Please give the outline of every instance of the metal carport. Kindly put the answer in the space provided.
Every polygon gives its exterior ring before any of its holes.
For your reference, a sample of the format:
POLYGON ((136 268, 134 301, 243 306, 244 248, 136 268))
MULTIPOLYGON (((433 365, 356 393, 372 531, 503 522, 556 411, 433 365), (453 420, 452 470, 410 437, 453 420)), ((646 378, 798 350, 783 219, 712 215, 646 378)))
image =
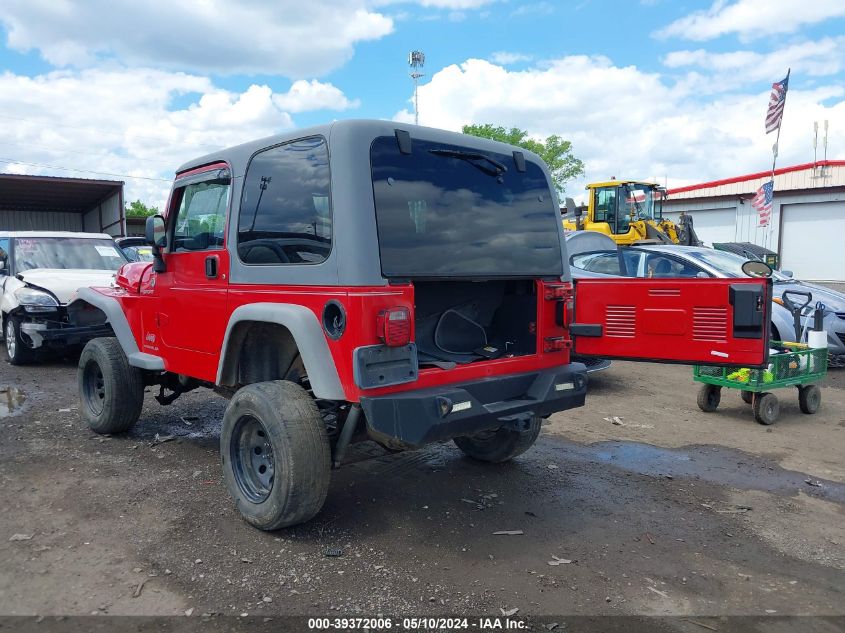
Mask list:
POLYGON ((123 182, 119 181, 9 174, 0 174, 0 230, 49 230, 106 233, 116 237, 125 235, 123 182))

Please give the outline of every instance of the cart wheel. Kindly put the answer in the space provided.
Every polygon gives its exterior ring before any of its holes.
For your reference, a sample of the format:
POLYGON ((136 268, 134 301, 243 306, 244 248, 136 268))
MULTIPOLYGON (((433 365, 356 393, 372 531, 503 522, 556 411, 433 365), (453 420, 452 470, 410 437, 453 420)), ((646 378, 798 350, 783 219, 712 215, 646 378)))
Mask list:
POLYGON ((799 387, 799 405, 802 412, 806 414, 812 414, 816 413, 820 406, 821 400, 821 389, 816 385, 808 385, 799 387))
POLYGON ((779 415, 779 403, 777 397, 771 393, 760 393, 754 398, 753 407, 754 418, 757 422, 764 425, 770 425, 775 423, 779 415))
POLYGON ((716 385, 705 384, 700 388, 697 399, 697 403, 700 409, 705 412, 715 412, 720 402, 721 392, 721 387, 715 386, 716 385))
POLYGON ((742 390, 740 393, 742 401, 750 405, 753 403, 753 398, 754 392, 750 391, 742 390))

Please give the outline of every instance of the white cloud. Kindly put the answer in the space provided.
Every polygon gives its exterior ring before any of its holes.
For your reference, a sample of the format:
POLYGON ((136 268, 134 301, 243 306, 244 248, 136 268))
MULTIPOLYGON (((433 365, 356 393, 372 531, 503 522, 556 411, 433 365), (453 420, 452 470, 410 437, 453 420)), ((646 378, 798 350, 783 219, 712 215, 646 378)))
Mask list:
POLYGON ((395 4, 417 4, 423 7, 428 8, 458 10, 476 9, 489 4, 498 0, 374 0, 373 6, 383 6, 395 4))
MULTIPOLYGON (((586 162, 587 178, 569 185, 569 193, 579 194, 584 183, 613 177, 669 179, 669 185, 681 185, 762 170, 770 165, 773 137, 764 135, 763 125, 769 90, 750 94, 730 94, 703 101, 697 87, 702 82, 691 80, 671 85, 658 74, 646 73, 633 66, 618 67, 605 57, 569 56, 539 66, 516 72, 477 58, 444 68, 419 88, 420 124, 455 130, 468 123, 487 123, 519 127, 540 138, 556 133, 573 142, 574 153, 586 162)), ((808 91, 790 90, 781 138, 779 163, 783 165, 811 160, 810 132, 813 119, 845 120, 845 88, 837 86, 808 91)), ((845 147, 845 129, 831 129, 831 147, 845 147)), ((398 121, 412 122, 413 114, 406 109, 395 116, 398 121)))
POLYGON ((355 43, 381 38, 393 31, 393 20, 369 8, 367 0, 323 0, 319 2, 244 0, 205 0, 201 2, 174 3, 168 0, 4 0, 0 22, 8 32, 8 47, 18 51, 36 50, 54 66, 89 66, 104 58, 117 60, 124 64, 219 73, 274 74, 297 78, 323 74, 344 64, 352 56, 355 43))
POLYGON ((549 15, 555 12, 555 7, 550 2, 544 1, 539 2, 522 4, 510 14, 513 16, 534 15, 549 15))
POLYGON ((670 68, 695 67, 718 74, 712 79, 715 83, 762 80, 777 81, 785 74, 788 67, 797 74, 817 77, 834 75, 845 69, 845 37, 827 38, 816 41, 807 41, 796 44, 765 54, 747 50, 724 53, 712 53, 703 49, 677 51, 670 53, 663 59, 663 63, 670 68))
POLYGON ((275 95, 273 99, 275 104, 282 109, 294 113, 312 110, 327 109, 340 111, 360 107, 360 100, 349 100, 342 91, 331 84, 317 81, 298 80, 294 82, 287 93, 275 95))
POLYGON ((802 26, 817 23, 829 19, 845 16, 845 2, 841 0, 813 0, 799 4, 794 0, 738 0, 731 2, 724 0, 716 0, 709 9, 694 12, 673 22, 654 34, 660 38, 676 37, 698 41, 710 40, 726 34, 738 34, 742 39, 749 40, 770 35, 795 32, 802 26))
POLYGON ((509 65, 522 62, 531 61, 532 56, 525 54, 514 52, 502 51, 498 51, 491 54, 490 59, 492 62, 500 65, 509 65))
POLYGON ((140 69, 57 71, 31 78, 7 72, 0 74, 0 170, 21 173, 48 173, 97 178, 93 173, 50 169, 29 163, 111 174, 126 174, 137 178, 126 178, 126 199, 140 198, 159 207, 163 203, 173 172, 182 162, 217 149, 294 128, 292 112, 354 105, 334 86, 317 82, 296 82, 287 93, 274 94, 268 86, 254 84, 241 93, 220 89, 207 77, 142 68, 140 69), (174 100, 188 97, 192 103, 174 108, 174 100))

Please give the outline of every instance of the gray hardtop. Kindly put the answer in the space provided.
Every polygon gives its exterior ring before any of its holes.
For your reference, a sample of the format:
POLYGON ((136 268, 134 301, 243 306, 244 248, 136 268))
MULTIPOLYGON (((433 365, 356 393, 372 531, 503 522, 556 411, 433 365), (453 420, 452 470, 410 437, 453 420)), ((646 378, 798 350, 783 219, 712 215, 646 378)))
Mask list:
MULTIPOLYGON (((241 261, 235 248, 231 247, 230 278, 232 283, 291 285, 332 285, 349 286, 384 285, 388 283, 381 271, 370 160, 370 148, 375 139, 383 136, 394 137, 398 129, 410 134, 412 145, 415 138, 482 151, 510 154, 515 151, 522 152, 526 160, 540 165, 548 182, 552 182, 546 166, 540 157, 530 151, 499 142, 438 129, 381 120, 344 120, 328 124, 295 130, 242 144, 205 155, 180 166, 176 174, 218 162, 227 162, 233 172, 227 244, 236 246, 238 238, 238 217, 245 172, 252 157, 262 150, 296 140, 317 136, 325 137, 328 145, 331 182, 332 246, 328 257, 321 263, 309 264, 250 265, 241 261)), ((562 224, 558 222, 564 280, 569 280, 569 267, 564 252, 562 224)))
MULTIPOLYGON (((210 153, 184 163, 175 172, 179 174, 203 166, 219 162, 229 163, 235 177, 243 175, 250 159, 254 154, 264 149, 300 139, 321 136, 327 139, 331 148, 339 138, 346 142, 360 142, 368 149, 375 138, 382 136, 393 136, 397 129, 409 132, 412 138, 420 138, 446 144, 460 145, 480 150, 492 151, 506 154, 515 151, 522 152, 526 159, 543 165, 542 159, 533 152, 500 142, 441 129, 382 120, 350 119, 305 128, 297 129, 251 141, 210 153)), ((333 162, 332 169, 338 168, 333 162)))

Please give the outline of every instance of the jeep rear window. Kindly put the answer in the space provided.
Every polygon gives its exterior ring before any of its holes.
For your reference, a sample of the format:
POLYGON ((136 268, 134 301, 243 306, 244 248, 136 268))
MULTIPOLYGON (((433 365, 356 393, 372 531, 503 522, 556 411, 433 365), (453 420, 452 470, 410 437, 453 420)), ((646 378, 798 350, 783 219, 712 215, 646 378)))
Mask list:
POLYGON ((386 136, 375 139, 371 147, 371 165, 382 272, 386 277, 498 277, 557 276, 562 273, 560 238, 558 232, 559 212, 544 172, 538 164, 525 160, 525 172, 518 171, 512 154, 504 154, 413 139, 411 154, 400 153, 396 138, 386 136))

